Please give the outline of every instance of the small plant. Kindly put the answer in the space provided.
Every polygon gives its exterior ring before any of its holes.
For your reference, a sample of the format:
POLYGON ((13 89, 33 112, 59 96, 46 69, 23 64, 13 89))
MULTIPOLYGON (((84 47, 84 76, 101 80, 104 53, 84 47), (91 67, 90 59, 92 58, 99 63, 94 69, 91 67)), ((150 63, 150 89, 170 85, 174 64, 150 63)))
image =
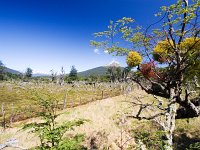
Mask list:
POLYGON ((165 134, 164 131, 160 130, 160 127, 155 124, 155 123, 151 121, 143 122, 138 121, 138 123, 136 122, 135 121, 134 126, 132 130, 132 135, 134 138, 137 144, 136 145, 132 145, 132 149, 139 150, 141 150, 143 146, 144 147, 146 147, 143 149, 152 150, 164 150, 164 146, 165 144, 163 140, 165 138, 165 134))
POLYGON ((163 131, 147 132, 149 131, 136 131, 135 134, 134 133, 137 142, 139 143, 141 142, 145 144, 143 145, 145 145, 147 149, 155 149, 164 150, 164 146, 163 139, 164 135, 163 131))
POLYGON ((190 144, 189 148, 185 149, 188 150, 200 150, 200 142, 198 142, 196 143, 190 144))
POLYGON ((38 113, 39 117, 41 117, 42 121, 38 123, 38 122, 27 124, 22 128, 25 129, 32 129, 31 131, 39 136, 40 141, 41 145, 33 149, 44 150, 57 150, 62 149, 62 150, 66 149, 75 150, 82 149, 80 143, 83 141, 84 137, 83 135, 76 135, 75 137, 67 138, 63 138, 64 134, 68 131, 73 129, 73 127, 82 125, 82 124, 86 121, 82 119, 73 121, 64 122, 63 124, 59 125, 57 124, 56 119, 56 118, 60 115, 56 113, 57 103, 52 96, 45 94, 35 94, 37 95, 33 98, 37 98, 37 101, 42 111, 38 113))

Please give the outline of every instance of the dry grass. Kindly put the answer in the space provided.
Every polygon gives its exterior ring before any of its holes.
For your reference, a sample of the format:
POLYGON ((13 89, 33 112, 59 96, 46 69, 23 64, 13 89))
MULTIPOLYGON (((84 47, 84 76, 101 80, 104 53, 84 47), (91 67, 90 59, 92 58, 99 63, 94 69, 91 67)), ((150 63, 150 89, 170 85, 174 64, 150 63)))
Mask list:
MULTIPOLYGON (((115 150, 119 149, 118 144, 119 146, 121 135, 121 129, 119 126, 119 117, 124 114, 124 112, 128 107, 128 103, 124 103, 124 96, 118 96, 116 97, 110 98, 102 100, 91 102, 85 105, 80 106, 73 108, 69 108, 60 112, 61 114, 56 121, 59 123, 63 123, 61 122, 82 118, 90 120, 78 128, 77 126, 73 131, 67 133, 66 136, 73 135, 79 133, 85 134, 86 138, 84 145, 89 148, 96 147, 100 148, 98 149, 109 148, 115 150)), ((19 131, 20 127, 27 123, 40 120, 37 118, 33 118, 28 120, 19 122, 20 123, 15 123, 15 128, 8 129, 4 132, 5 138, 0 138, 1 142, 3 142, 9 137, 15 138, 19 140, 19 145, 28 148, 35 146, 40 143, 34 135, 29 133, 26 131, 19 131), (7 138, 6 135, 10 135, 7 138)), ((124 133, 124 137, 130 136, 125 134, 128 133, 124 133)))
MULTIPOLYGON (((61 86, 54 84, 49 83, 49 84, 44 83, 46 84, 39 83, 41 84, 31 83, 20 83, 22 82, 15 83, 4 82, 0 83, 0 105, 2 106, 3 103, 5 110, 8 123, 11 116, 12 114, 13 118, 13 121, 19 121, 25 119, 30 118, 35 116, 35 112, 39 112, 39 109, 34 98, 33 100, 33 92, 36 93, 46 93, 52 95, 58 102, 58 107, 62 109, 64 105, 64 101, 66 101, 66 107, 74 107, 80 105, 85 104, 89 102, 105 98, 116 96, 121 94, 121 90, 120 86, 111 86, 111 88, 109 84, 100 84, 95 87, 91 85, 78 84, 72 87, 72 85, 67 84, 63 86, 61 86), (103 97, 102 94, 102 90, 103 92, 103 97)), ((1 112, 0 114, 0 123, 2 119, 1 116, 1 112)))
MULTIPOLYGON (((143 97, 142 101, 148 103, 153 101, 153 97, 149 96, 139 89, 135 89, 132 93, 102 100, 93 101, 87 104, 72 108, 68 108, 58 113, 62 114, 57 118, 57 122, 60 123, 67 121, 81 118, 90 120, 79 127, 74 128, 74 130, 67 133, 65 136, 69 136, 77 134, 85 134, 86 139, 83 144, 89 149, 93 149, 96 147, 101 150, 106 149, 114 150, 118 150, 122 139, 122 144, 128 139, 132 137, 132 130, 136 129, 141 131, 144 129, 150 132, 155 132, 157 128, 153 124, 148 121, 140 121, 133 119, 129 119, 123 118, 124 114, 132 112, 137 112, 137 108, 132 107, 130 102, 134 100, 134 97, 140 95, 143 97), (123 134, 121 134, 123 130, 123 134)), ((39 144, 39 139, 33 134, 27 132, 29 131, 21 131, 20 128, 25 124, 30 122, 39 121, 39 118, 33 118, 28 120, 15 123, 15 127, 7 129, 5 132, 1 133, 0 143, 11 137, 19 140, 19 145, 26 148, 30 148, 35 146, 39 144)), ((190 119, 189 122, 186 120, 177 120, 176 123, 177 125, 175 133, 175 142, 179 144, 179 146, 175 145, 176 149, 184 149, 186 145, 181 144, 185 144, 183 138, 185 138, 188 140, 200 139, 200 130, 199 128, 200 118, 196 118, 194 119, 190 119)), ((127 145, 135 145, 134 138, 124 145, 124 149, 129 147, 127 145)))

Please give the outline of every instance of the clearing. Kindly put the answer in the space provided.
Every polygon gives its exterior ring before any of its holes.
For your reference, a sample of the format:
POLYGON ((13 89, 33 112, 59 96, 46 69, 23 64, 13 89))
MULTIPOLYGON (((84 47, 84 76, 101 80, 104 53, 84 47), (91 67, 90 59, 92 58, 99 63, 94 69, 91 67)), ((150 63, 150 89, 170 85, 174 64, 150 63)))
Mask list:
MULTIPOLYGON (((85 105, 74 107, 76 108, 71 108, 61 111, 62 115, 59 116, 57 122, 61 123, 61 122, 69 120, 80 119, 78 118, 88 119, 89 121, 79 127, 77 127, 72 131, 68 134, 82 133, 86 135, 86 140, 84 145, 90 149, 93 149, 93 147, 98 147, 99 149, 108 148, 117 150, 119 141, 121 141, 121 129, 119 125, 119 118, 123 117, 123 113, 128 107, 128 103, 125 102, 126 96, 122 95, 116 97, 99 100, 89 103, 85 105)), ((18 145, 24 148, 30 148, 35 146, 39 144, 39 141, 35 135, 27 132, 28 131, 21 131, 20 128, 25 124, 39 120, 37 118, 33 118, 28 120, 15 123, 13 128, 6 129, 6 131, 2 132, 0 137, 0 143, 2 143, 6 140, 10 138, 15 138, 19 141, 18 145)), ((6 148, 5 150, 14 149, 12 148, 6 148)), ((127 137, 130 135, 122 135, 127 137)))

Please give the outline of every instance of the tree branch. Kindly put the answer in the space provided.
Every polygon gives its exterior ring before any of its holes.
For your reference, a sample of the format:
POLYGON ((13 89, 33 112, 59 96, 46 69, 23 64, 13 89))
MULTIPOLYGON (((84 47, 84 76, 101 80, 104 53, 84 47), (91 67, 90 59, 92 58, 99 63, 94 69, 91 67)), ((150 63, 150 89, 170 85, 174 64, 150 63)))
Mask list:
POLYGON ((152 116, 148 117, 144 117, 138 116, 141 114, 138 114, 135 116, 130 115, 126 117, 133 118, 140 120, 144 119, 145 120, 152 120, 158 117, 165 115, 167 113, 161 112, 163 113, 158 113, 152 116))
MULTIPOLYGON (((185 21, 187 16, 187 13, 185 12, 183 17, 183 21, 181 29, 181 35, 178 42, 178 46, 180 44, 183 38, 186 25, 185 21)), ((183 0, 185 4, 185 8, 189 7, 188 6, 188 0, 183 0)))

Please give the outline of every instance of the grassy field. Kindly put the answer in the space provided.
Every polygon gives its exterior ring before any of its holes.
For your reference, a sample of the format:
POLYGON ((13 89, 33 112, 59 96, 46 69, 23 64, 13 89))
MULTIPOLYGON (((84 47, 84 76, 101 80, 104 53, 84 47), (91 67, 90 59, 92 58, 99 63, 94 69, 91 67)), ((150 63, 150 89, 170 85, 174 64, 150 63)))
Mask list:
MULTIPOLYGON (((35 112, 39 112, 35 96, 44 94, 48 95, 58 103, 58 108, 61 109, 72 107, 85 104, 89 102, 106 98, 115 96, 120 95, 123 91, 122 85, 112 85, 108 83, 104 83, 98 84, 94 87, 93 85, 86 85, 83 83, 78 83, 74 85, 67 84, 62 86, 56 84, 50 83, 49 84, 45 83, 28 83, 18 82, 14 83, 8 82, 2 82, 0 85, 0 97, 1 111, 5 112, 7 122, 12 121, 18 121, 35 116, 35 112)), ((2 123, 3 117, 1 112, 0 117, 2 123)))
MULTIPOLYGON (((75 127, 73 131, 68 132, 65 136, 70 136, 78 134, 85 134, 85 140, 82 144, 89 149, 92 149, 94 146, 101 150, 105 149, 114 150, 120 150, 120 145, 123 145, 123 149, 133 149, 134 150, 137 146, 136 142, 137 138, 144 138, 144 143, 149 146, 151 150, 160 150, 158 137, 160 133, 158 126, 154 122, 150 121, 141 121, 134 119, 128 118, 124 118, 125 114, 135 112, 137 112, 138 108, 133 108, 130 102, 135 101, 134 97, 137 95, 141 95, 145 96, 141 100, 144 102, 149 102, 153 100, 153 97, 150 96, 141 91, 136 89, 132 93, 119 96, 98 101, 94 101, 89 103, 85 105, 82 105, 72 108, 65 109, 59 112, 61 115, 57 118, 57 122, 60 123, 67 121, 81 118, 89 120, 89 121, 79 127, 75 127)), ((184 119, 176 120, 176 128, 174 136, 174 143, 175 150, 184 150, 192 143, 198 142, 200 139, 200 128, 199 130, 200 117, 188 120, 184 119)), ((6 139, 15 138, 19 141, 19 145, 26 148, 30 148, 35 146, 39 144, 38 138, 34 134, 27 131, 20 130, 22 126, 26 124, 32 122, 37 122, 41 119, 37 118, 33 118, 23 121, 14 123, 13 128, 9 128, 4 131, 0 139, 0 143, 4 143, 6 139)), ((9 150, 9 148, 5 149, 9 150)))
MULTIPOLYGON (((0 143, 4 143, 8 139, 15 138, 19 141, 19 145, 25 148, 30 148, 38 145, 40 140, 31 132, 20 130, 24 125, 31 122, 39 122, 40 118, 36 118, 30 113, 38 110, 37 106, 31 94, 39 92, 40 93, 51 93, 58 101, 59 106, 63 109, 63 102, 65 98, 68 109, 58 110, 58 114, 62 114, 56 119, 59 124, 63 122, 80 118, 90 120, 79 127, 75 127, 73 131, 66 133, 66 137, 78 134, 85 134, 85 140, 82 144, 88 149, 92 149, 92 147, 96 147, 99 149, 120 150, 123 144, 123 150, 127 149, 128 150, 135 149, 138 145, 138 139, 143 139, 143 143, 148 146, 152 150, 160 150, 161 138, 162 133, 160 131, 158 126, 154 122, 141 120, 141 121, 134 119, 124 117, 128 114, 136 113, 138 111, 138 107, 133 107, 132 102, 138 101, 134 98, 140 95, 142 103, 149 103, 155 100, 153 97, 140 90, 135 87, 131 93, 128 93, 125 85, 121 86, 113 85, 111 89, 109 84, 99 85, 95 87, 88 85, 77 85, 73 87, 69 85, 60 86, 51 84, 41 84, 37 85, 32 83, 24 84, 3 83, 1 86, 1 100, 7 107, 12 105, 13 101, 15 102, 13 105, 16 114, 24 115, 33 118, 13 123, 12 128, 7 128, 5 131, 1 130, 0 143), (102 89, 104 91, 104 95, 102 98, 102 89), (126 88, 125 92, 120 88, 126 88), (100 100, 105 97, 107 99, 100 100)), ((200 128, 199 130, 200 117, 197 118, 189 119, 182 119, 176 120, 176 129, 174 135, 174 150, 185 150, 191 143, 200 142, 200 128)), ((145 115, 149 115, 153 112, 144 112, 145 115)), ((13 148, 8 148, 5 150, 9 150, 13 148)))

